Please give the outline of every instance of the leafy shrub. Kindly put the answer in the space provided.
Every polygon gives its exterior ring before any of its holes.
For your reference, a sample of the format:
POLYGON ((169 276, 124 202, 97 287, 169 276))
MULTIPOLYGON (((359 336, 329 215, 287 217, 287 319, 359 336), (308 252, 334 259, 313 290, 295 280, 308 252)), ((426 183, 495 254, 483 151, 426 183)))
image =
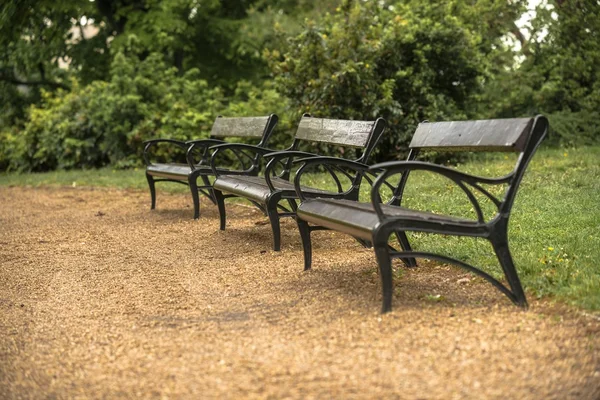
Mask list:
POLYGON ((295 114, 290 111, 290 101, 276 90, 272 81, 267 81, 258 87, 247 81, 240 81, 237 85, 234 93, 222 114, 228 116, 246 116, 267 115, 273 113, 278 114, 279 120, 274 132, 271 137, 268 144, 270 148, 282 149, 287 147, 291 144, 292 138, 295 133, 298 121, 295 114))
POLYGON ((326 16, 318 23, 309 20, 305 30, 291 40, 285 52, 267 51, 265 55, 273 69, 278 89, 290 99, 291 107, 298 116, 305 111, 315 115, 351 119, 373 119, 380 116, 388 120, 389 128, 379 147, 379 158, 390 158, 404 153, 415 126, 422 120, 439 120, 463 118, 468 115, 468 102, 471 96, 479 90, 483 67, 477 47, 477 38, 461 25, 460 21, 452 16, 451 5, 430 4, 426 2, 397 2, 390 6, 380 2, 359 2, 345 1, 335 14, 326 16))
POLYGON ((600 30, 600 8, 596 2, 591 0, 577 0, 575 1, 553 1, 543 2, 536 8, 536 16, 531 22, 530 38, 518 64, 512 68, 492 76, 486 87, 482 103, 490 116, 513 117, 543 113, 549 117, 551 133, 550 142, 563 146, 572 146, 592 144, 600 142, 600 129, 598 121, 600 110, 600 42, 597 37, 600 30))
POLYGON ((593 111, 583 110, 578 112, 563 111, 548 114, 551 131, 550 132, 550 139, 554 144, 558 144, 562 146, 571 147, 589 145, 596 143, 600 140, 600 111, 593 111))
POLYGON ((0 130, 0 171, 8 169, 9 166, 13 157, 14 150, 16 141, 15 136, 15 127, 11 127, 0 130))
POLYGON ((200 136, 209 129, 219 110, 223 110, 223 96, 219 88, 209 88, 207 82, 197 78, 198 70, 191 70, 180 76, 175 68, 167 68, 161 54, 151 54, 142 61, 137 55, 118 53, 111 66, 111 78, 110 82, 96 81, 82 88, 75 80, 69 92, 59 91, 54 94, 45 93, 42 105, 30 107, 29 118, 20 132, 9 134, 15 143, 11 144, 11 151, 3 150, 0 160, 9 159, 9 168, 23 170, 48 170, 59 168, 97 167, 109 164, 117 166, 129 166, 141 163, 142 141, 156 137, 167 137, 185 140, 200 136))
MULTIPOLYGON (((210 87, 206 81, 199 78, 199 72, 196 68, 179 75, 177 68, 168 67, 162 54, 152 53, 142 60, 134 51, 117 53, 111 65, 110 81, 95 81, 83 88, 77 81, 73 81, 71 90, 43 94, 43 100, 39 106, 32 106, 23 128, 3 131, 0 135, 0 168, 41 171, 45 170, 98 167, 110 164, 117 167, 127 167, 142 164, 143 140, 161 137, 188 140, 207 136, 216 116, 248 116, 276 113, 281 117, 277 133, 273 135, 271 146, 280 147, 288 145, 295 121, 288 114, 288 100, 275 90, 271 82, 257 86, 245 81, 239 82, 230 98, 226 98, 219 87, 210 87)), ((166 146, 155 149, 158 158, 168 158, 176 154, 178 149, 166 146)))

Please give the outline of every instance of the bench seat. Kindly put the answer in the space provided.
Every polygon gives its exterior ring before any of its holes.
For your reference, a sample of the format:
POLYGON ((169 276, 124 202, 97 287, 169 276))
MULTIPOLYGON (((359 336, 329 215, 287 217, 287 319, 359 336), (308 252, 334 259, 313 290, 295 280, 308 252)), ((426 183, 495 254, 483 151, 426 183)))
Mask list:
MULTIPOLYGON (((187 177, 190 173, 192 171, 190 166, 187 164, 177 163, 169 164, 161 163, 157 163, 148 166, 146 170, 148 174, 161 177, 168 178, 172 178, 187 177)), ((210 168, 207 169, 210 171, 210 168)))
MULTIPOLYGON (((298 217, 307 222, 313 223, 330 229, 346 233, 352 236, 368 241, 372 240, 373 233, 380 221, 371 203, 366 203, 343 199, 334 199, 319 198, 315 199, 308 199, 301 204, 297 211, 298 217)), ((443 215, 384 204, 380 206, 387 217, 413 221, 420 221, 439 227, 458 228, 485 229, 485 225, 473 220, 451 216, 443 215)))
MULTIPOLYGON (((214 189, 240 196, 259 202, 266 202, 268 198, 272 193, 264 177, 260 176, 248 176, 226 175, 221 175, 214 183, 214 189)), ((281 192, 282 197, 291 196, 295 196, 295 187, 293 182, 277 177, 272 177, 271 181, 275 189, 281 192)), ((308 192, 324 194, 334 194, 331 192, 303 186, 303 190, 308 192)))

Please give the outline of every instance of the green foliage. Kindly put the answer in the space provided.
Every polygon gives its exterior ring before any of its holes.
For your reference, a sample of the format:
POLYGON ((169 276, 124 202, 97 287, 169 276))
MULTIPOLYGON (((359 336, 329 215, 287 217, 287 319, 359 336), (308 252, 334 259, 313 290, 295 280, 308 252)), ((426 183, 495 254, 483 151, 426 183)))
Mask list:
POLYGON ((575 1, 548 1, 549 5, 543 4, 536 9, 536 18, 532 21, 528 41, 521 39, 522 53, 522 62, 511 69, 503 71, 492 77, 487 87, 487 92, 483 99, 484 107, 490 115, 509 117, 544 113, 550 118, 553 142, 564 146, 581 145, 600 141, 600 129, 598 129, 598 115, 600 108, 600 14, 600 8, 595 0, 577 0, 575 1))
POLYGON ((249 80, 260 86, 269 72, 260 53, 264 45, 278 46, 286 31, 300 28, 295 18, 296 10, 307 12, 317 7, 308 2, 295 0, 271 3, 273 8, 258 0, 98 0, 94 1, 80 0, 58 2, 47 0, 13 0, 0 3, 0 45, 4 50, 0 57, 0 126, 19 124, 25 115, 27 106, 41 102, 41 88, 47 91, 68 90, 72 77, 84 86, 96 80, 108 80, 110 64, 118 54, 131 48, 131 36, 137 37, 135 47, 142 59, 152 53, 161 53, 168 65, 176 67, 180 75, 197 68, 195 77, 206 80, 213 86, 220 86, 228 93, 233 92, 238 80, 249 80), (274 23, 279 27, 272 30, 274 23))
POLYGON ((289 99, 283 96, 275 89, 274 84, 270 81, 266 81, 260 86, 254 85, 247 81, 240 81, 238 84, 227 106, 221 114, 228 116, 246 116, 267 115, 273 113, 277 114, 279 120, 274 132, 269 141, 268 146, 272 148, 282 149, 288 147, 291 143, 298 122, 290 111, 289 99))
POLYGON ((142 140, 155 135, 183 138, 195 137, 209 126, 214 115, 254 115, 275 112, 281 117, 272 146, 282 147, 288 144, 301 114, 307 111, 316 116, 359 119, 387 118, 390 127, 375 155, 379 159, 400 158, 416 125, 423 120, 530 116, 541 112, 550 118, 552 142, 566 147, 599 142, 598 114, 600 109, 600 8, 595 0, 543 1, 529 27, 516 26, 528 1, 452 0, 441 2, 430 0, 325 0, 317 2, 306 0, 81 0, 62 2, 46 0, 14 0, 0 3, 0 85, 0 168, 25 169, 88 167, 115 163, 121 166, 137 164, 142 140))
MULTIPOLYGON (((106 35, 101 31, 93 38, 84 38, 83 31, 88 20, 81 17, 92 17, 94 13, 94 4, 86 0, 76 0, 65 2, 59 2, 47 0, 16 0, 3 2, 0 6, 0 45, 4 50, 0 56, 0 84, 19 85, 21 96, 30 97, 29 102, 39 100, 39 88, 52 89, 69 88, 69 76, 73 72, 79 71, 79 75, 86 83, 94 79, 106 76, 109 55, 106 46, 106 35), (60 67, 59 63, 70 64, 70 70, 60 67)), ((0 98, 0 112, 11 106, 9 99, 0 98)))
POLYGON ((381 147, 387 150, 382 156, 388 158, 404 151, 416 124, 423 120, 459 119, 468 116, 468 102, 471 96, 479 90, 483 72, 477 37, 466 29, 458 18, 452 16, 452 2, 442 5, 420 1, 395 3, 346 1, 334 14, 325 16, 319 23, 308 21, 306 29, 292 40, 282 56, 277 50, 266 52, 266 57, 270 60, 278 87, 290 100, 292 108, 299 114, 306 112, 322 116, 358 119, 373 119, 380 116, 388 120, 390 127, 381 147))
POLYGON ((141 160, 142 141, 159 136, 175 138, 184 140, 193 138, 210 129, 218 110, 223 108, 221 92, 217 89, 210 89, 205 81, 198 79, 196 70, 191 70, 182 76, 177 75, 177 69, 166 67, 162 55, 154 53, 142 61, 136 55, 126 56, 120 52, 112 62, 110 82, 96 81, 82 88, 75 80, 71 92, 46 93, 41 107, 33 106, 23 130, 14 138, 9 155, 11 168, 23 170, 45 170, 58 168, 97 167, 111 163, 118 166, 137 165, 141 160))
MULTIPOLYGON (((192 69, 181 75, 175 67, 169 67, 162 54, 152 53, 142 60, 139 54, 131 50, 127 53, 117 53, 111 66, 109 81, 95 81, 84 87, 73 79, 71 91, 45 92, 42 105, 30 107, 28 119, 23 128, 8 130, 2 133, 3 143, 0 148, 0 167, 21 170, 41 171, 45 170, 98 167, 110 164, 120 167, 135 166, 142 164, 143 140, 160 137, 187 140, 207 136, 217 115, 236 116, 266 115, 272 113, 283 116, 280 131, 291 132, 292 118, 286 118, 287 99, 278 94, 268 82, 258 87, 247 81, 239 82, 232 96, 226 99, 219 87, 211 87, 200 77, 198 69, 192 69)), ((282 146, 290 144, 289 135, 278 134, 270 146, 282 146)), ((160 157, 168 156, 176 149, 159 148, 156 154, 160 157)), ((129 49, 139 49, 137 37, 130 37, 129 49)))

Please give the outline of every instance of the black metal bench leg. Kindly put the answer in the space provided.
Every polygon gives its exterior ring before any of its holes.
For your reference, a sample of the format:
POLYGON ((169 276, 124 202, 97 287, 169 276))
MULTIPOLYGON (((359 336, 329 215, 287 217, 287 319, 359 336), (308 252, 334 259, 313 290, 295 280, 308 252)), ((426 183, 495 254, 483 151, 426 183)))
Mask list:
POLYGON ((382 308, 382 313, 386 313, 392 310, 393 284, 393 277, 391 265, 391 260, 386 243, 382 244, 374 244, 374 248, 380 271, 382 286, 383 297, 382 308))
POLYGON ((298 206, 297 202, 293 199, 287 199, 289 205, 291 210, 296 213, 298 206))
POLYGON ((218 207, 220 222, 220 230, 225 230, 226 222, 226 212, 224 200, 224 197, 221 191, 213 189, 213 193, 218 207))
POLYGON ((200 210, 200 206, 199 193, 197 185, 197 177, 192 175, 188 176, 188 181, 193 200, 194 208, 194 219, 198 219, 199 218, 200 210))
POLYGON ((267 206, 267 214, 269 218, 271 225, 273 236, 273 251, 280 251, 280 226, 279 215, 277 211, 277 202, 274 203, 270 202, 267 206))
POLYGON ((312 248, 311 239, 310 228, 307 222, 296 218, 301 238, 303 248, 304 260, 304 271, 311 269, 312 257, 312 248))
MULTIPOLYGON (((399 243, 400 243, 401 247, 404 251, 412 251, 412 248, 407 237, 406 233, 403 231, 396 231, 395 233, 399 243)), ((407 257, 405 258, 401 258, 401 260, 405 263, 407 267, 416 267, 417 265, 416 259, 412 257, 407 257)))
POLYGON ((528 308, 527 300, 511 256, 507 239, 502 240, 492 240, 492 244, 495 252, 505 274, 514 297, 512 301, 519 306, 523 308, 528 308))
POLYGON ((212 186, 209 179, 207 175, 201 175, 201 178, 203 182, 204 187, 209 188, 208 190, 207 188, 208 194, 206 197, 208 197, 210 201, 214 204, 216 204, 216 200, 212 186))
POLYGON ((148 183, 150 191, 151 199, 151 209, 155 209, 156 203, 156 197, 155 184, 153 176, 152 176, 147 173, 146 172, 146 176, 148 183))

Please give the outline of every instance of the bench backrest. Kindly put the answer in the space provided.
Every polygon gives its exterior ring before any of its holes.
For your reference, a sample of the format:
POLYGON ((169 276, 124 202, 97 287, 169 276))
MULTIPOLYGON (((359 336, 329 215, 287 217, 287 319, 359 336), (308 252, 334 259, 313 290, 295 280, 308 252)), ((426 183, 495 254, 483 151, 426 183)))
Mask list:
MULTIPOLYGON (((434 123, 426 122, 419 124, 409 146, 411 150, 407 159, 414 161, 420 150, 451 151, 477 151, 520 152, 519 156, 513 171, 506 176, 496 179, 509 184, 503 200, 498 200, 499 212, 507 215, 512 207, 517 190, 529 162, 537 149, 548 133, 548 120, 543 116, 539 115, 533 118, 523 118, 465 121, 436 122, 434 123)), ((400 181, 397 193, 402 193, 408 176, 406 173, 400 181)))
POLYGON ((426 122, 419 124, 414 134, 409 147, 414 148, 433 150, 455 151, 460 150, 465 151, 495 151, 518 152, 523 151, 530 135, 533 124, 535 118, 515 118, 513 119, 500 119, 469 121, 461 121, 439 122, 432 123, 426 122))
POLYGON ((210 135, 212 137, 221 137, 219 138, 230 137, 261 138, 259 146, 262 146, 266 144, 278 120, 277 115, 273 114, 268 116, 250 117, 226 117, 218 116, 215 120, 210 135))
POLYGON ((376 144, 379 140, 386 126, 385 119, 379 118, 374 121, 364 121, 335 119, 315 118, 305 114, 300 121, 294 140, 293 148, 297 148, 300 141, 312 142, 350 147, 363 150, 359 160, 365 162, 376 144))

